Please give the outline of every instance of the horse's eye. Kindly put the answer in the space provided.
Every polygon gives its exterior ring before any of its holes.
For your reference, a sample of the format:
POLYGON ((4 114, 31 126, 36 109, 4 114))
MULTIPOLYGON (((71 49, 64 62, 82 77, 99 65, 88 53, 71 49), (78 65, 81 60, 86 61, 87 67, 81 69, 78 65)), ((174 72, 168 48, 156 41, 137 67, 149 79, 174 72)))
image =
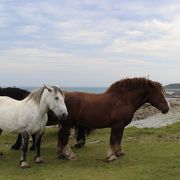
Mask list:
POLYGON ((55 96, 55 100, 58 100, 60 98, 56 97, 55 96))

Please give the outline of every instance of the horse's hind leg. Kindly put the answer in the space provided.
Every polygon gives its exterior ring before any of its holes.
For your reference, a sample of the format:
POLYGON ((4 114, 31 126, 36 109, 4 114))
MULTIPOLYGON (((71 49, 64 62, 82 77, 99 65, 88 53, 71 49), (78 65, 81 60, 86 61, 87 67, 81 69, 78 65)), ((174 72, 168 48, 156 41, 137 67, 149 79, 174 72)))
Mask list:
POLYGON ((20 163, 20 167, 22 168, 26 168, 30 167, 28 163, 27 162, 26 155, 28 148, 28 144, 29 136, 27 132, 23 132, 22 135, 22 154, 20 163))
POLYGON ((86 141, 85 136, 85 128, 81 127, 78 127, 77 131, 77 135, 76 140, 77 140, 77 144, 75 144, 76 149, 77 148, 80 148, 84 146, 85 144, 85 139, 86 141))
POLYGON ((35 163, 42 163, 43 161, 41 157, 40 156, 40 150, 41 142, 41 138, 44 132, 43 130, 43 132, 39 132, 35 134, 35 150, 36 154, 35 159, 35 163))
POLYGON ((12 145, 11 149, 14 150, 19 150, 21 146, 21 142, 22 138, 21 134, 18 134, 17 140, 16 141, 14 145, 12 145))
POLYGON ((117 156, 120 156, 124 154, 124 153, 121 147, 121 141, 123 133, 124 127, 122 124, 118 124, 120 125, 113 126, 111 129, 110 145, 110 146, 107 152, 107 159, 109 162, 113 161, 117 159, 117 156))

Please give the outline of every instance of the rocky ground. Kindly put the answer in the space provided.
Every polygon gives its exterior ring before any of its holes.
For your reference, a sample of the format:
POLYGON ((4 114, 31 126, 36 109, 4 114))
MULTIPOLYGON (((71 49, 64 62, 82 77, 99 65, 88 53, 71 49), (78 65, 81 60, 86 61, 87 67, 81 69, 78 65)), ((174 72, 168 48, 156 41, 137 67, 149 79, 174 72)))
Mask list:
POLYGON ((166 114, 162 114, 155 108, 148 104, 146 104, 143 106, 136 112, 133 120, 129 126, 134 126, 140 128, 156 128, 161 127, 180 121, 180 98, 169 97, 168 99, 171 106, 171 107, 170 111, 166 114))

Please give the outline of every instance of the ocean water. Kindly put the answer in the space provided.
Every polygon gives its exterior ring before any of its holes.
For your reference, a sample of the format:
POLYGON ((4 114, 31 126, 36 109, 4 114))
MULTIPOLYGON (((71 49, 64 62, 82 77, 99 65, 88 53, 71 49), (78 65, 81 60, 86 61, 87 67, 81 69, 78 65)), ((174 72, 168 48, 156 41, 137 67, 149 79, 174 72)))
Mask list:
MULTIPOLYGON (((73 92, 77 91, 80 92, 95 93, 101 93, 107 90, 108 87, 62 87, 63 90, 72 92, 75 91, 73 92)), ((180 91, 180 89, 166 89, 166 92, 169 94, 171 94, 175 92, 180 91)), ((31 91, 38 88, 39 87, 21 87, 19 88, 25 89, 29 91, 31 91)))
MULTIPOLYGON (((100 93, 104 92, 107 88, 108 87, 62 87, 63 90, 72 92, 73 91, 83 92, 94 93, 100 93)), ((29 90, 27 91, 32 91, 38 88, 39 87, 19 87, 22 89, 29 90)))

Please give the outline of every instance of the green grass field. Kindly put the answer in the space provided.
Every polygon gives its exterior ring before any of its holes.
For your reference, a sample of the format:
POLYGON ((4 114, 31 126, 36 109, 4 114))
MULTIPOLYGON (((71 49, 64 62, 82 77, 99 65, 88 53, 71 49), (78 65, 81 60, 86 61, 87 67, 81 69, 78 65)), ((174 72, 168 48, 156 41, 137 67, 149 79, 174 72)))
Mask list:
MULTIPOLYGON (((85 147, 81 149, 73 149, 78 159, 77 161, 59 160, 58 161, 56 151, 57 129, 53 128, 47 129, 42 141, 42 156, 45 162, 38 165, 33 163, 34 153, 29 151, 27 155, 31 168, 27 169, 22 169, 18 167, 21 151, 14 151, 10 150, 11 145, 14 143, 16 136, 13 134, 2 133, 0 137, 0 150, 5 154, 0 157, 0 180, 5 179, 15 179, 19 180, 22 179, 31 180, 40 179, 85 180, 94 180, 98 179, 109 180, 164 180, 180 180, 180 123, 176 123, 176 124, 166 127, 158 129, 147 129, 127 128, 125 131, 123 141, 123 145, 126 155, 120 158, 116 162, 108 163, 105 160, 107 146, 108 146, 110 129, 98 130, 87 138, 87 143, 85 147), (89 143, 95 139, 101 140, 104 142, 93 144, 89 143)), ((72 145, 76 141, 71 140, 72 145)))

